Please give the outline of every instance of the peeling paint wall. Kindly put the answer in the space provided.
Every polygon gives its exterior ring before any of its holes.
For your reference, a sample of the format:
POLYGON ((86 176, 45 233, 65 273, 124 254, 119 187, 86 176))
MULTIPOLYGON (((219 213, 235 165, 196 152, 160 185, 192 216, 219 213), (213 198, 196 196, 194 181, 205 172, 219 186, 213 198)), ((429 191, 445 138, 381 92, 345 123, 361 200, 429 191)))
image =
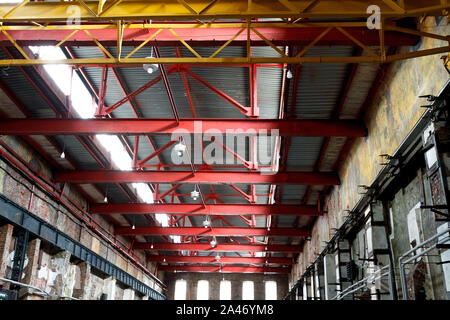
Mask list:
MULTIPOLYGON (((339 228, 344 221, 345 210, 352 210, 362 196, 358 192, 358 185, 371 185, 382 168, 379 157, 380 154, 393 154, 426 110, 419 107, 424 104, 424 100, 418 97, 426 94, 437 95, 448 80, 449 76, 443 65, 440 54, 419 58, 395 62, 388 68, 387 73, 364 118, 369 133, 368 137, 356 139, 339 171, 341 185, 333 188, 326 200, 326 208, 327 212, 324 216, 317 218, 313 227, 311 240, 305 243, 303 251, 298 257, 297 264, 291 272, 290 283, 294 283, 303 273, 325 246, 325 242, 332 238, 335 228, 339 228)), ((447 23, 449 18, 442 18, 437 26, 437 19, 433 17, 427 17, 418 27, 422 31, 444 35, 450 34, 450 27, 447 23)), ((441 41, 424 37, 416 47, 406 47, 401 49, 400 53, 448 45, 441 41)))

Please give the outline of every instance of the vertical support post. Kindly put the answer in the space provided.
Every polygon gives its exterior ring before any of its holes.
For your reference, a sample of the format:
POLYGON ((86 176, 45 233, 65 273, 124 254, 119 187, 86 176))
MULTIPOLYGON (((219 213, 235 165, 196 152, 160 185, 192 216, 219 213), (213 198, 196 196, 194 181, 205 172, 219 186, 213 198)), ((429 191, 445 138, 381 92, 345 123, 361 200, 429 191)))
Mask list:
POLYGON ((107 86, 107 82, 109 67, 107 66, 103 66, 102 71, 102 78, 100 86, 99 95, 99 99, 96 112, 95 113, 95 117, 101 117, 105 116, 104 107, 104 102, 106 94, 107 86))
POLYGON ((133 289, 129 288, 127 289, 125 289, 123 295, 123 300, 135 300, 135 291, 133 289))
MULTIPOLYGON (((383 210, 384 210, 382 201, 378 201, 370 204, 370 218, 367 223, 367 242, 368 258, 374 260, 368 264, 373 267, 369 270, 369 274, 387 265, 391 265, 390 250, 388 242, 388 238, 386 228, 386 221, 383 210)), ((380 300, 389 300, 391 295, 390 289, 392 285, 389 281, 389 278, 384 277, 379 279, 371 289, 372 299, 377 299, 378 296, 380 300)))
POLYGON ((136 135, 134 141, 133 159, 133 166, 132 164, 133 170, 136 170, 137 166, 138 159, 139 141, 139 135, 136 135))
MULTIPOLYGON (((41 240, 38 238, 31 240, 28 244, 27 252, 26 254, 28 258, 28 262, 27 266, 24 271, 25 276, 21 282, 34 286, 36 286, 36 282, 39 257, 41 240)), ((25 297, 25 299, 32 299, 35 297, 29 296, 30 292, 26 289, 23 289, 25 297)), ((22 291, 20 295, 22 299, 24 298, 22 293, 22 291)), ((40 296, 39 299, 43 299, 40 296)))
MULTIPOLYGON (((16 248, 15 246, 13 265, 12 269, 11 280, 15 281, 20 282, 22 276, 24 264, 26 257, 26 253, 28 242, 29 234, 28 230, 23 229, 19 229, 17 233, 16 248)), ((20 286, 15 285, 11 285, 11 290, 19 290, 20 286)))
MULTIPOLYGON (((338 276, 337 277, 340 293, 347 288, 352 285, 352 280, 347 278, 347 265, 351 260, 351 249, 349 241, 346 239, 340 239, 337 243, 337 257, 336 266, 337 270, 336 272, 338 276)), ((349 295, 342 299, 347 300, 353 300, 353 294, 349 294, 349 295)))
POLYGON ((250 112, 249 117, 256 118, 260 117, 259 116, 259 110, 257 98, 257 66, 256 64, 252 64, 249 68, 250 78, 250 112))
POLYGON ((0 226, 0 277, 5 277, 6 275, 7 265, 8 261, 8 257, 12 240, 12 236, 14 229, 13 225, 9 224, 4 224, 6 225, 0 226))
POLYGON ((310 286, 311 300, 316 300, 315 287, 316 287, 315 278, 315 271, 314 267, 311 271, 310 278, 310 286))
POLYGON ((91 297, 91 289, 92 285, 91 278, 91 266, 87 262, 83 262, 79 264, 78 265, 78 266, 80 270, 80 288, 78 289, 74 289, 74 292, 73 296, 81 300, 89 300, 91 297))
POLYGON ((322 274, 323 269, 320 265, 320 259, 315 265, 315 280, 316 288, 315 286, 316 292, 316 300, 322 300, 323 298, 322 292, 323 276, 323 272, 322 274))
POLYGON ((115 299, 116 285, 116 279, 112 277, 109 277, 104 280, 104 292, 107 296, 107 300, 113 300, 115 299))
POLYGON ((327 254, 324 258, 323 268, 324 270, 324 299, 326 300, 330 300, 334 297, 335 297, 337 293, 336 288, 337 279, 336 278, 335 256, 332 254, 327 254))
POLYGON ((307 278, 306 276, 303 280, 303 300, 308 300, 308 283, 307 278))

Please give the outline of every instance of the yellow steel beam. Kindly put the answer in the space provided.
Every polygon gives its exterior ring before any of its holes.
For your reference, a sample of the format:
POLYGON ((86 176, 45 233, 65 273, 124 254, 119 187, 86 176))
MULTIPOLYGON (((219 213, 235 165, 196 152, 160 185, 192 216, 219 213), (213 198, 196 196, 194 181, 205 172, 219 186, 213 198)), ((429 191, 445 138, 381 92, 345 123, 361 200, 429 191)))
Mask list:
POLYGON ((180 0, 157 0, 147 1, 143 0, 87 1, 52 1, 24 2, 20 4, 0 4, 0 21, 6 22, 11 21, 64 21, 72 17, 68 6, 79 5, 81 20, 102 20, 106 21, 119 20, 172 19, 204 19, 223 18, 234 19, 257 18, 297 18, 320 17, 340 17, 357 18, 368 17, 367 8, 372 5, 380 6, 382 17, 387 18, 399 18, 405 16, 419 16, 425 14, 440 15, 443 9, 449 9, 448 1, 436 0, 404 0, 404 9, 391 0, 322 0, 318 1, 304 0, 288 1, 260 0, 256 1, 242 0, 222 0, 218 1, 202 0, 192 0, 187 2, 180 0))
POLYGON ((117 46, 116 44, 117 50, 117 57, 120 61, 121 57, 122 48, 123 34, 123 30, 124 26, 122 21, 118 21, 117 24, 117 46))
POLYGON ((267 64, 271 63, 286 64, 321 63, 368 63, 373 62, 377 63, 390 62, 394 61, 450 52, 450 45, 443 47, 430 49, 407 53, 387 56, 385 62, 382 56, 370 56, 334 57, 326 56, 304 57, 251 57, 229 58, 199 58, 195 57, 189 58, 171 58, 167 57, 155 58, 121 58, 123 59, 111 58, 73 59, 55 60, 29 59, 18 59, 0 60, 0 66, 24 66, 54 64, 85 65, 128 65, 159 64, 166 64, 170 65, 179 64, 189 64, 193 65, 197 64, 208 65, 226 64, 230 65, 237 64, 267 64))
MULTIPOLYGON (((151 29, 207 29, 246 28, 249 23, 181 23, 171 22, 170 24, 164 23, 154 23, 150 24, 146 23, 127 23, 125 28, 138 30, 151 29)), ((32 25, 18 25, 10 24, 2 26, 6 30, 75 30, 81 30, 85 29, 90 30, 117 29, 117 24, 110 23, 106 22, 105 24, 91 23, 88 22, 81 25, 69 24, 70 25, 62 24, 57 25, 53 24, 43 25, 32 21, 32 25)), ((279 23, 257 23, 251 23, 252 27, 260 29, 263 28, 299 28, 322 27, 365 27, 367 26, 366 22, 303 22, 294 24, 281 22, 279 23)))
POLYGON ((230 39, 225 43, 210 56, 209 58, 213 58, 219 53, 238 36, 246 29, 244 28, 242 28, 230 39))
POLYGON ((323 32, 314 40, 301 51, 298 53, 296 57, 301 57, 310 49, 319 41, 328 33, 334 28, 331 27, 329 27, 323 32))

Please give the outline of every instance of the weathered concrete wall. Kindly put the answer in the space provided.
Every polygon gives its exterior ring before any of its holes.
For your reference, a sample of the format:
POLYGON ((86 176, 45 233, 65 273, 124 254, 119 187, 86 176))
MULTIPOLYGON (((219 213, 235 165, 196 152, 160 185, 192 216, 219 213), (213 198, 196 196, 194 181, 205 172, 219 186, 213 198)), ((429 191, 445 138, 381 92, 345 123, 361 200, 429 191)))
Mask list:
MULTIPOLYGON (((152 288, 162 293, 162 288, 132 262, 120 254, 116 249, 87 227, 73 214, 60 204, 23 177, 6 163, 0 160, 0 193, 22 206, 28 209, 33 213, 74 239, 152 288)), ((51 179, 53 174, 51 168, 42 157, 31 149, 24 141, 16 137, 4 136, 0 138, 38 173, 47 179, 51 179)), ((88 202, 73 186, 67 185, 64 192, 71 199, 83 210, 87 210, 88 202)), ((103 217, 97 215, 93 217, 103 229, 113 234, 114 226, 103 217)), ((137 259, 151 271, 155 270, 155 264, 146 262, 145 252, 136 252, 137 259)), ((4 244, 0 238, 0 252, 6 255, 10 253, 9 246, 4 244)), ((117 240, 124 244, 124 249, 128 250, 130 243, 125 237, 118 236, 117 240)), ((73 278, 75 271, 68 266, 64 273, 73 278)), ((64 290, 66 295, 71 295, 73 291, 73 285, 64 290)), ((46 257, 43 255, 44 262, 47 263, 46 267, 51 268, 51 261, 45 261, 46 257)), ((3 263, 1 264, 0 273, 5 273, 3 263)), ((42 288, 50 290, 47 284, 42 284, 42 288)), ((161 279, 164 274, 159 274, 161 279)), ((74 209, 80 214, 78 210, 74 209)))
MULTIPOLYGON (((303 252, 299 255, 297 263, 291 274, 290 283, 295 282, 323 249, 324 243, 330 239, 334 233, 333 228, 337 228, 343 223, 345 210, 352 210, 361 197, 358 193, 358 185, 371 185, 382 168, 379 164, 379 154, 393 154, 423 114, 425 110, 419 107, 425 102, 417 97, 426 94, 437 95, 449 78, 448 74, 442 64, 441 55, 434 55, 426 57, 396 62, 389 67, 383 81, 364 118, 369 133, 368 137, 356 139, 339 171, 341 185, 332 189, 326 200, 327 214, 317 219, 314 225, 311 240, 305 243, 303 252)), ((428 17, 418 26, 423 31, 445 35, 450 34, 450 28, 447 24, 447 18, 441 18, 438 26, 435 17, 428 17)), ((405 52, 448 45, 442 41, 425 38, 414 48, 408 47, 402 48, 400 52, 405 52)))
POLYGON ((197 284, 199 280, 207 280, 209 283, 209 300, 219 300, 220 296, 220 281, 225 280, 231 282, 231 300, 242 300, 242 285, 243 281, 254 281, 254 296, 255 300, 265 300, 265 281, 277 281, 277 299, 282 300, 288 291, 288 275, 282 275, 247 274, 227 273, 220 274, 218 273, 165 273, 165 283, 167 286, 167 299, 173 300, 176 280, 186 280, 187 284, 187 291, 186 300, 197 300, 197 284))

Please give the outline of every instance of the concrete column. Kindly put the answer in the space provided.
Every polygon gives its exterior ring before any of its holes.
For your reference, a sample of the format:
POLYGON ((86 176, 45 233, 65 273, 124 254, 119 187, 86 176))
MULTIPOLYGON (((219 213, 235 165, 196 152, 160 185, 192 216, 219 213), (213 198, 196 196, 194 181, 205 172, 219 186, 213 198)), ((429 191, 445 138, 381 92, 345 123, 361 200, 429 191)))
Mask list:
MULTIPOLYGON (((370 274, 381 268, 390 264, 389 251, 389 246, 388 246, 382 202, 378 201, 370 205, 370 212, 371 216, 367 224, 367 228, 366 235, 367 239, 368 255, 369 259, 375 259, 376 265, 373 261, 369 262, 370 268, 367 273, 370 274)), ((370 288, 372 300, 377 300, 377 290, 381 293, 380 298, 382 300, 388 300, 392 297, 388 294, 390 286, 389 279, 388 277, 384 277, 376 281, 370 288)))
POLYGON ((70 261, 71 253, 67 251, 62 251, 53 256, 51 262, 52 266, 52 270, 57 274, 54 281, 52 293, 59 296, 64 296, 69 295, 66 289, 70 289, 68 287, 67 278, 70 265, 70 261))
MULTIPOLYGON (((13 225, 8 224, 4 224, 6 225, 0 226, 0 277, 5 277, 6 275, 7 265, 8 261, 7 260, 10 250, 10 248, 12 240, 13 229, 14 229, 13 225)), ((0 285, 2 284, 1 282, 0 285)))
POLYGON ((324 270, 324 280, 323 284, 324 286, 324 290, 325 300, 329 300, 333 298, 336 294, 336 287, 335 283, 337 283, 336 274, 336 268, 335 255, 333 254, 329 254, 324 257, 324 262, 323 266, 324 270))
POLYGON ((188 278, 187 281, 187 286, 186 299, 189 300, 197 300, 197 289, 198 283, 197 279, 188 278))
POLYGON ((308 277, 306 277, 304 278, 303 287, 303 300, 308 300, 308 277))
MULTIPOLYGON (((38 269, 38 264, 40 248, 41 240, 39 239, 34 239, 28 242, 26 255, 28 259, 28 263, 26 267, 23 272, 24 276, 25 275, 21 282, 34 286, 37 286, 36 280, 38 269)), ((34 290, 26 288, 21 288, 19 293, 20 299, 27 300, 40 300, 45 299, 40 295, 36 295, 34 290)))
POLYGON ((73 296, 78 299, 83 300, 89 300, 91 297, 91 289, 92 285, 91 278, 91 265, 85 262, 81 262, 83 263, 78 264, 78 266, 80 270, 80 289, 74 289, 74 291, 73 296))
POLYGON ((315 300, 316 296, 315 295, 315 274, 314 269, 313 269, 310 276, 309 275, 310 281, 310 286, 309 288, 310 292, 310 296, 312 300, 315 300))
POLYGON ((24 271, 25 276, 22 280, 24 283, 32 285, 36 285, 35 281, 36 279, 39 256, 41 240, 37 238, 36 239, 29 241, 26 254, 28 258, 28 264, 24 271))
POLYGON ((129 288, 127 289, 125 289, 123 295, 123 300, 134 300, 135 298, 135 291, 133 289, 129 288))
POLYGON ((265 282, 263 281, 254 281, 254 299, 257 300, 265 300, 265 282))
POLYGON ((219 300, 220 298, 220 283, 222 279, 223 278, 216 277, 218 278, 211 279, 209 282, 209 299, 212 300, 219 300))
POLYGON ((109 277, 104 280, 104 285, 103 294, 104 292, 107 296, 107 300, 113 300, 115 299, 116 287, 116 279, 112 277, 109 277))
MULTIPOLYGON (((352 284, 351 280, 347 278, 347 269, 346 267, 347 263, 351 261, 351 250, 349 242, 345 239, 338 240, 338 247, 336 261, 336 269, 337 267, 336 274, 337 274, 336 278, 340 284, 337 288, 341 290, 340 292, 344 291, 347 288, 352 284)), ((352 300, 354 295, 349 294, 342 299, 347 300, 352 300)))
POLYGON ((315 265, 315 271, 314 269, 315 279, 315 286, 316 294, 315 292, 316 298, 316 300, 322 300, 323 298, 322 294, 321 289, 323 286, 323 273, 322 275, 323 268, 321 268, 320 264, 319 266, 320 262, 319 260, 315 265))
POLYGON ((237 280, 231 280, 231 292, 232 300, 242 300, 242 282, 237 280))

